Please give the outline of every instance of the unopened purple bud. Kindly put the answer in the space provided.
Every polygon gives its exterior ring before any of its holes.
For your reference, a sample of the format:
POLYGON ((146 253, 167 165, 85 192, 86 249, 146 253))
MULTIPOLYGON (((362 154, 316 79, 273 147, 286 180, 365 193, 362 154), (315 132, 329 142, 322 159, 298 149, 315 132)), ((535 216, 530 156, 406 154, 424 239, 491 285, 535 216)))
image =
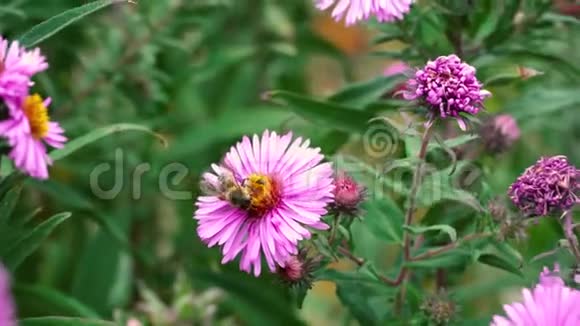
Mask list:
POLYGON ((351 215, 356 215, 359 206, 365 198, 366 192, 366 188, 358 184, 354 179, 343 172, 339 172, 334 181, 335 187, 334 191, 335 201, 333 207, 337 212, 344 213, 351 215))
POLYGON ((520 130, 516 121, 511 115, 503 114, 490 118, 482 127, 479 133, 486 151, 493 154, 498 154, 506 151, 511 148, 516 141, 520 138, 520 130))
POLYGON ((310 289, 312 285, 313 276, 312 274, 319 265, 320 261, 318 258, 309 257, 306 250, 300 250, 298 254, 289 256, 286 260, 284 267, 278 267, 277 273, 283 283, 289 286, 298 286, 310 289))

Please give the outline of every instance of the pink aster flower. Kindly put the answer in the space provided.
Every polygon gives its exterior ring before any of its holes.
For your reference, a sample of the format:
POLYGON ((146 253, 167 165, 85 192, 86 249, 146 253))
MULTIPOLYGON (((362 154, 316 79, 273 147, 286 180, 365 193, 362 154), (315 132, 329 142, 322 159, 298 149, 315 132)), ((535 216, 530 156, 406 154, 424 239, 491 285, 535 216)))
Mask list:
POLYGON ((16 326, 15 317, 15 310, 13 301, 10 289, 10 278, 7 272, 1 264, 0 267, 0 325, 5 326, 16 326))
POLYGON ((34 83, 29 79, 35 74, 48 68, 48 64, 38 48, 29 51, 19 45, 17 41, 9 43, 8 41, 0 36, 0 97, 6 100, 11 99, 15 99, 26 95, 30 86, 34 83))
POLYGON ((406 100, 417 100, 429 108, 429 119, 451 117, 457 119, 458 123, 462 130, 466 130, 466 123, 460 114, 476 115, 482 107, 482 103, 485 98, 491 95, 489 91, 482 89, 482 85, 475 76, 475 68, 461 61, 461 59, 455 55, 448 56, 440 56, 436 60, 428 62, 424 68, 420 69, 415 73, 415 77, 407 82, 407 91, 403 93, 406 100))
POLYGON ((321 221, 321 216, 327 213, 327 206, 333 199, 333 171, 330 163, 321 163, 324 158, 319 149, 309 148, 310 141, 298 138, 293 141, 291 132, 280 137, 274 132, 265 131, 261 138, 255 134, 252 139, 245 137, 226 154, 222 165, 212 165, 213 172, 205 173, 202 177, 202 185, 205 195, 198 198, 194 218, 198 220, 198 235, 210 247, 217 245, 222 246, 223 263, 229 262, 241 253, 240 269, 249 273, 253 270, 254 275, 258 276, 261 272, 261 260, 264 256, 270 271, 275 272, 278 267, 285 267, 289 257, 298 253, 298 242, 311 236, 309 228, 322 230, 329 227, 321 221))
POLYGON ((559 276, 559 269, 557 265, 555 269, 552 273, 546 267, 540 276, 540 283, 532 289, 522 289, 523 301, 510 304, 503 307, 506 313, 507 317, 495 315, 491 323, 492 326, 571 326, 580 325, 580 291, 567 287, 559 276))
POLYGON ((57 122, 50 121, 47 107, 50 103, 50 99, 43 100, 39 95, 35 94, 27 97, 20 101, 20 106, 9 101, 10 105, 15 108, 8 119, 0 122, 0 136, 4 137, 11 148, 9 156, 13 161, 16 167, 31 176, 40 179, 48 179, 48 170, 47 166, 53 164, 47 153, 47 149, 45 144, 55 148, 62 148, 67 139, 64 135, 64 131, 57 122))
POLYGON ((315 0, 316 6, 319 10, 326 10, 333 7, 332 13, 332 17, 338 21, 344 18, 346 25, 351 25, 356 23, 361 20, 368 20, 372 15, 380 22, 390 22, 403 19, 404 15, 409 11, 414 0, 315 0))

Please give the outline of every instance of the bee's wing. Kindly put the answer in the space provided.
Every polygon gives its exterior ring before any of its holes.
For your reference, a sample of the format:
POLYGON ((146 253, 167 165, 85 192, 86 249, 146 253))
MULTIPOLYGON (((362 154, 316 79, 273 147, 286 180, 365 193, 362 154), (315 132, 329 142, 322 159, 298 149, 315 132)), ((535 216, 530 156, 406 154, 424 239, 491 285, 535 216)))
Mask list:
POLYGON ((208 196, 216 196, 220 195, 220 190, 212 183, 204 179, 200 182, 200 189, 202 193, 208 196))
POLYGON ((220 187, 222 191, 238 186, 238 183, 235 178, 233 173, 230 171, 226 169, 222 169, 222 173, 218 176, 219 186, 220 187))

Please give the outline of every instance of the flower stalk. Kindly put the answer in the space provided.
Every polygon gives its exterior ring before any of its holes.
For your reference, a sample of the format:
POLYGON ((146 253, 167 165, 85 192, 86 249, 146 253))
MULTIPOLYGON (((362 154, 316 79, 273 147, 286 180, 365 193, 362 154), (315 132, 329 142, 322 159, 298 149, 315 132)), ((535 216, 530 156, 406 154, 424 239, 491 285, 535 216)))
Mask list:
POLYGON ((563 215, 561 222, 565 236, 569 243, 570 248, 575 257, 577 262, 580 262, 580 251, 578 239, 574 233, 574 229, 573 218, 571 210, 567 210, 563 215))

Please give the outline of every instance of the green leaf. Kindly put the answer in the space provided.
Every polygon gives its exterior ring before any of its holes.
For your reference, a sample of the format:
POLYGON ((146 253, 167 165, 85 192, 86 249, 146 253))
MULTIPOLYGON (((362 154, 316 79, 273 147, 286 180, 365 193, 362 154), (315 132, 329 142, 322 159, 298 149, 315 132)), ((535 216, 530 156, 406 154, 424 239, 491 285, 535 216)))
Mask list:
POLYGON ((115 230, 101 227, 94 236, 89 238, 79 257, 72 282, 71 294, 91 307, 101 315, 110 315, 114 308, 127 304, 130 298, 133 278, 133 259, 119 241, 126 237, 130 226, 130 219, 124 218, 118 218, 123 215, 103 216, 90 216, 100 222, 108 220, 115 230))
POLYGON ((456 242, 457 240, 457 233, 455 229, 449 225, 443 225, 421 226, 412 226, 404 225, 403 228, 413 234, 420 234, 425 233, 431 231, 436 231, 443 232, 449 235, 451 242, 456 242))
POLYGON ((77 318, 61 317, 40 317, 36 318, 28 318, 17 321, 19 326, 117 326, 118 324, 112 322, 100 320, 90 319, 77 318))
MULTIPOLYGON (((242 108, 238 110, 224 114, 209 123, 205 123, 182 134, 172 142, 180 146, 172 146, 166 151, 161 154, 164 160, 171 161, 182 159, 186 157, 197 157, 201 161, 200 156, 208 156, 205 152, 213 145, 224 142, 229 142, 245 134, 260 133, 267 128, 274 128, 279 125, 292 118, 294 114, 287 112, 281 112, 270 106, 265 106, 254 109, 242 108)), ((202 164, 204 168, 212 161, 208 161, 202 164)))
POLYGON ((478 262, 500 269, 514 274, 523 277, 522 271, 512 261, 495 254, 485 253, 480 255, 477 259, 478 262))
POLYGON ((26 235, 7 252, 3 258, 5 265, 13 272, 29 255, 33 253, 55 228, 70 217, 72 213, 65 212, 53 216, 37 226, 26 235))
POLYGON ((82 317, 91 318, 99 318, 100 316, 89 307, 80 302, 75 298, 50 288, 37 285, 32 285, 16 284, 13 288, 13 292, 16 299, 17 305, 21 314, 25 311, 26 315, 61 315, 82 317))
POLYGON ((398 76, 379 77, 372 80, 359 83, 351 84, 328 98, 328 101, 356 108, 361 109, 374 102, 384 95, 391 91, 404 80, 404 76, 396 75, 398 76))
POLYGON ((373 114, 358 110, 351 107, 329 102, 326 102, 310 98, 297 94, 285 91, 272 91, 266 96, 275 101, 280 100, 290 109, 299 115, 310 121, 320 123, 329 128, 338 129, 347 132, 363 133, 366 130, 368 122, 374 117, 373 114))
POLYGON ((156 137, 165 145, 166 141, 163 137, 153 131, 149 128, 145 126, 134 124, 122 123, 108 126, 92 130, 92 131, 85 135, 68 142, 64 148, 56 150, 50 153, 50 157, 55 161, 65 158, 78 150, 102 138, 116 133, 128 131, 141 131, 152 135, 156 137))
POLYGON ((393 200, 390 197, 386 196, 384 198, 367 201, 364 205, 364 207, 367 213, 363 219, 363 223, 367 227, 369 231, 380 239, 388 243, 401 243, 402 241, 404 214, 393 200))
POLYGON ((22 186, 16 186, 8 191, 4 197, 0 201, 0 225, 6 225, 9 221, 12 213, 20 197, 21 189, 22 191, 22 186))
MULTIPOLYGON (((460 146, 477 139, 479 138, 479 135, 473 134, 465 134, 467 135, 462 135, 455 138, 450 139, 446 140, 443 142, 446 147, 450 148, 454 148, 460 146)), ((428 149, 441 147, 439 144, 435 143, 430 143, 428 147, 428 149)))
POLYGON ((580 106, 580 93, 577 88, 561 89, 547 89, 543 88, 539 89, 535 88, 523 94, 521 98, 510 101, 505 110, 505 111, 510 113, 519 121, 546 115, 550 115, 558 113, 560 111, 569 109, 574 110, 576 106, 580 106))
POLYGON ((33 27, 19 38, 20 43, 25 47, 31 47, 47 39, 66 27, 87 16, 114 3, 127 2, 126 0, 99 0, 101 1, 96 1, 68 10, 45 21, 33 27))
POLYGON ((470 207, 477 211, 481 211, 482 207, 477 198, 469 191, 459 188, 460 185, 471 180, 465 177, 464 172, 475 173, 476 178, 479 178, 481 175, 478 168, 472 171, 468 169, 474 166, 469 162, 465 161, 460 161, 455 166, 451 166, 441 170, 425 171, 425 176, 417 194, 418 202, 418 206, 423 207, 430 207, 437 203, 448 200, 458 202, 470 207))
POLYGON ((348 307, 355 318, 359 321, 361 325, 384 325, 386 320, 390 313, 389 307, 392 303, 397 288, 389 287, 379 280, 368 270, 363 268, 355 272, 342 272, 331 269, 322 270, 317 276, 318 280, 327 280, 335 282, 337 287, 336 292, 340 300, 348 307))
POLYGON ((301 325, 305 324, 287 307, 288 303, 280 292, 276 291, 276 287, 272 287, 271 285, 265 286, 258 280, 248 275, 237 273, 233 274, 227 273, 218 273, 201 269, 197 267, 189 273, 193 283, 203 282, 211 285, 220 287, 231 295, 236 301, 240 309, 239 313, 250 318, 254 321, 259 320, 265 325, 301 325))

